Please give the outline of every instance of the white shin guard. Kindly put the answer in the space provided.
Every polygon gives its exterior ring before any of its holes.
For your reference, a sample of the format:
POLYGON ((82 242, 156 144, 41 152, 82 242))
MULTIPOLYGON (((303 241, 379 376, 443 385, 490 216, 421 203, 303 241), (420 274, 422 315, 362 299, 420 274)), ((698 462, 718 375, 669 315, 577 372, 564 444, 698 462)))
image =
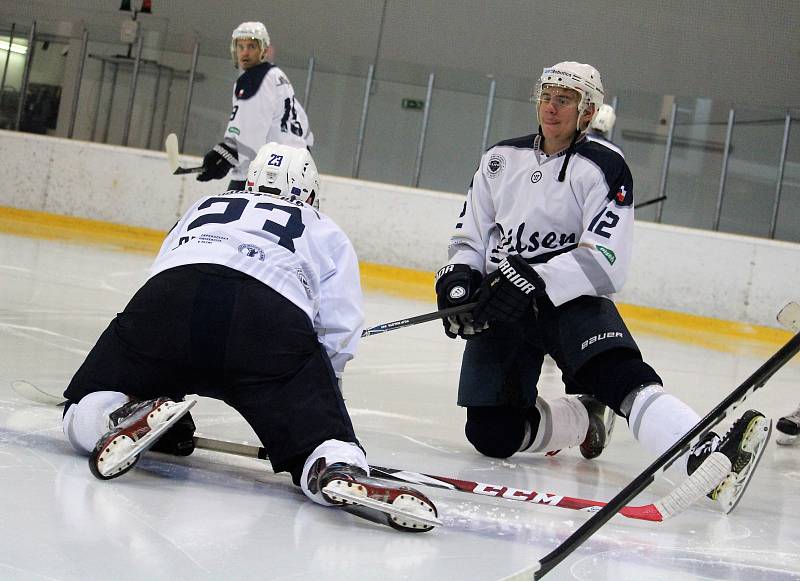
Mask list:
POLYGON ((368 474, 370 472, 365 453, 359 446, 354 443, 337 440, 327 440, 321 444, 309 455, 304 464, 301 479, 301 486, 303 493, 316 503, 326 506, 332 506, 332 504, 325 500, 321 492, 314 493, 309 490, 308 483, 309 472, 317 461, 324 456, 327 466, 337 463, 343 463, 361 468, 368 474))
POLYGON ((77 403, 71 405, 66 412, 62 421, 63 432, 75 450, 86 455, 90 454, 101 437, 110 429, 109 420, 109 415, 114 411, 129 401, 129 397, 123 393, 111 391, 101 391, 88 394, 77 403))
MULTIPOLYGON (((643 447, 657 456, 661 455, 690 430, 701 419, 699 415, 687 405, 677 398, 665 392, 661 385, 654 384, 643 388, 636 394, 629 416, 628 423, 635 439, 641 443, 643 447)), ((682 474, 686 475, 686 462, 689 454, 683 454, 673 466, 683 468, 682 474)))
POLYGON ((535 405, 540 415, 540 422, 536 434, 531 437, 527 435, 520 450, 534 453, 538 453, 559 450, 579 445, 585 439, 589 426, 589 418, 587 410, 577 397, 571 396, 565 396, 548 402, 538 396, 535 405))

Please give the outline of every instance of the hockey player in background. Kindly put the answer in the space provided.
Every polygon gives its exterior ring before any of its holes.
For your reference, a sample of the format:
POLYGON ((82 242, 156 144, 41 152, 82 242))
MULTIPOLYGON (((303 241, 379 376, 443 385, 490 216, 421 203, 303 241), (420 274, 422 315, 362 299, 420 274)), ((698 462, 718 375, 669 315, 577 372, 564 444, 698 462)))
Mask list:
MULTIPOLYGON (((676 397, 664 391, 660 377, 642 358, 642 354, 609 296, 620 290, 626 278, 632 251, 634 214, 632 176, 622 156, 609 146, 587 139, 585 131, 604 98, 599 72, 590 65, 565 61, 543 71, 535 92, 539 132, 496 144, 482 156, 449 244, 449 263, 438 272, 435 287, 440 309, 477 301, 474 311, 444 320, 447 336, 468 339, 463 355, 457 403, 466 408, 465 436, 481 454, 502 459, 519 452, 546 453, 578 445, 586 458, 598 457, 607 443, 611 425, 604 411, 607 407, 626 419, 635 439, 654 455, 661 455, 700 421, 700 416, 676 397), (538 396, 537 385, 544 355, 549 353, 558 364, 570 395, 547 401, 538 396)), ((719 450, 731 459, 732 471, 710 494, 728 512, 735 506, 753 474, 771 432, 771 422, 756 410, 745 411, 722 439, 713 432, 675 463, 691 474, 713 450, 719 450)))
POLYGON ((108 480, 129 471, 147 449, 185 456, 193 451, 194 424, 187 412, 196 400, 183 400, 187 393, 216 398, 231 406, 249 423, 267 451, 275 472, 287 471, 310 499, 322 505, 341 505, 344 501, 330 491, 351 490, 360 496, 358 514, 403 530, 426 531, 437 514, 434 505, 421 493, 408 488, 384 486, 371 479, 365 453, 357 439, 340 390, 345 364, 355 355, 363 324, 357 257, 348 238, 332 220, 318 211, 319 178, 309 151, 273 143, 263 146, 249 168, 247 191, 230 191, 198 200, 168 234, 144 284, 105 330, 65 390, 64 433, 76 451, 90 455, 89 466, 96 477, 108 480), (420 513, 428 519, 414 520, 420 513))
POLYGON ((598 109, 592 120, 586 133, 588 139, 599 142, 624 156, 621 148, 611 141, 610 136, 616 121, 616 114, 613 107, 607 104, 603 104, 598 109))
POLYGON ((196 177, 200 181, 222 179, 231 171, 231 180, 227 189, 242 190, 250 161, 254 159, 257 151, 266 143, 273 142, 299 147, 311 147, 314 140, 305 111, 295 97, 294 89, 284 72, 269 61, 272 48, 266 27, 260 22, 244 22, 233 31, 230 48, 234 65, 243 71, 233 86, 232 109, 222 142, 214 146, 203 158, 203 171, 196 177))

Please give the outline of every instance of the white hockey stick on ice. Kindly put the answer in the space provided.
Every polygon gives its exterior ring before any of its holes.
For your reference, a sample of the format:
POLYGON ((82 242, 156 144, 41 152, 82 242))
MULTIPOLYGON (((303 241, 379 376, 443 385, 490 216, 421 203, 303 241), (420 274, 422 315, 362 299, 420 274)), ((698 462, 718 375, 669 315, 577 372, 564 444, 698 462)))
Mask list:
POLYGON ((167 160, 173 175, 177 175, 191 173, 198 173, 203 170, 203 166, 193 167, 181 167, 178 160, 179 154, 179 146, 177 136, 175 133, 170 133, 165 140, 165 149, 167 156, 167 160))

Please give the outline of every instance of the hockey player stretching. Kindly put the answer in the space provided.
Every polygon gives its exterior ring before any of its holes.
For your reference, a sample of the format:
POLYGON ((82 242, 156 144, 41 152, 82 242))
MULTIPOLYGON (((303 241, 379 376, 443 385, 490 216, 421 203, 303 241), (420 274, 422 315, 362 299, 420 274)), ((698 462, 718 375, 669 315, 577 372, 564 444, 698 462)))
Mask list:
POLYGON ((109 480, 130 470, 147 448, 185 456, 193 451, 194 425, 188 412, 195 400, 183 400, 190 393, 222 400, 244 416, 265 447, 275 472, 287 471, 310 499, 324 505, 356 503, 358 513, 402 530, 425 531, 437 523, 435 506, 422 494, 412 489, 385 486, 368 478, 369 467, 344 404, 339 382, 346 364, 356 352, 363 324, 358 264, 352 244, 335 223, 318 211, 319 179, 308 150, 271 143, 262 148, 248 170, 247 191, 230 191, 201 199, 180 219, 165 239, 145 284, 109 325, 67 387, 63 429, 73 448, 90 456, 90 468, 96 477, 109 480))
MULTIPOLYGON (((549 452, 578 445, 587 459, 599 455, 607 443, 613 417, 605 418, 606 406, 626 419, 635 439, 655 455, 661 455, 701 419, 698 414, 662 387, 662 380, 643 357, 609 296, 620 290, 626 278, 632 251, 634 215, 633 179, 622 155, 607 146, 587 139, 584 132, 604 99, 599 71, 587 64, 564 62, 543 70, 535 92, 540 132, 496 144, 482 156, 449 245, 449 263, 437 273, 436 290, 440 309, 478 300, 474 312, 444 320, 447 336, 468 339, 462 361, 457 403, 467 408, 466 437, 481 454, 502 459, 518 452, 549 452), (568 393, 579 394, 546 401, 538 396, 537 385, 545 353, 552 356, 562 371, 568 393)), ((749 481, 766 446, 772 423, 753 409, 736 421, 723 439, 712 433, 678 463, 691 473, 710 452, 718 449, 731 459, 732 472, 709 496, 720 501, 726 513, 734 507, 749 481)))
POLYGON ((272 142, 298 147, 311 147, 314 140, 306 113, 295 97, 294 89, 284 72, 269 61, 269 53, 272 48, 266 27, 260 22, 244 22, 233 31, 231 41, 231 54, 235 66, 243 71, 234 84, 232 98, 232 109, 222 142, 214 146, 203 158, 203 172, 196 177, 200 181, 222 179, 232 170, 231 181, 227 189, 242 190, 250 162, 265 143, 272 142))

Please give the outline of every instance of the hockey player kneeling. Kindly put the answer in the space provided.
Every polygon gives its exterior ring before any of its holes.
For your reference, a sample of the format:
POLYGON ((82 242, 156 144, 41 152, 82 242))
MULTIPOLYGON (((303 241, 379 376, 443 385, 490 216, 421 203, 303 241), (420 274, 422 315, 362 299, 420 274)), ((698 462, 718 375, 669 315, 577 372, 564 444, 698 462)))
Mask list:
POLYGON ((67 387, 63 429, 74 449, 89 455, 90 471, 101 480, 116 478, 131 469, 147 449, 185 456, 192 453, 195 426, 189 412, 196 400, 185 400, 187 393, 216 398, 233 407, 251 425, 267 451, 275 472, 288 472, 309 498, 322 505, 348 506, 357 515, 406 531, 426 531, 438 524, 436 507, 424 494, 409 488, 384 485, 370 478, 365 453, 357 439, 339 387, 345 365, 355 354, 363 325, 358 260, 349 239, 331 219, 318 211, 319 176, 308 150, 272 143, 263 146, 249 168, 245 191, 231 191, 201 199, 179 220, 165 239, 145 284, 107 327, 67 387))

